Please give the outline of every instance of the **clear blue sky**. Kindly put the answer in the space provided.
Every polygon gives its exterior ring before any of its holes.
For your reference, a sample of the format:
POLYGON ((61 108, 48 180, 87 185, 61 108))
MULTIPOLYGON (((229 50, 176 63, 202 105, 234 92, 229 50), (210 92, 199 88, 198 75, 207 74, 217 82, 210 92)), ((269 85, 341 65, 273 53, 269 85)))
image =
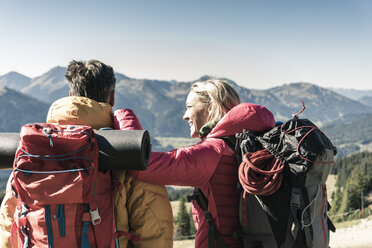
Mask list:
POLYGON ((73 59, 86 59, 95 58, 113 66, 115 70, 130 77, 184 81, 194 80, 205 74, 227 77, 248 88, 267 88, 291 82, 310 82, 326 87, 337 87, 363 89, 372 89, 372 0, 309 0, 305 1, 267 0, 245 1, 223 0, 133 0, 129 1, 117 0, 95 1, 66 0, 62 1, 40 0, 0 0, 0 76, 13 70, 31 77, 40 75, 57 65, 65 66, 73 59))

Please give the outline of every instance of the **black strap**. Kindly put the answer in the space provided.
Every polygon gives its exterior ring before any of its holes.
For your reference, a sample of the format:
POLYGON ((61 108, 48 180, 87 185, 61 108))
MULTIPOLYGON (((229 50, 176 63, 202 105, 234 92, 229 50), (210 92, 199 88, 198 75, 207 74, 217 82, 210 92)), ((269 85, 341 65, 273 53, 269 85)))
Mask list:
POLYGON ((332 230, 330 231, 335 232, 336 230, 336 228, 333 223, 330 219, 331 218, 327 218, 327 222, 329 230, 332 230))
MULTIPOLYGON (((296 187, 292 187, 290 205, 290 210, 293 222, 292 231, 293 237, 296 243, 298 232, 301 228, 301 224, 299 220, 298 211, 300 209, 301 205, 301 197, 305 202, 306 204, 310 204, 309 203, 308 195, 306 190, 302 191, 301 189, 296 187)), ((305 236, 305 240, 307 247, 312 247, 312 230, 308 227, 302 227, 303 232, 305 236)), ((310 213, 308 211, 307 213, 307 217, 310 217, 310 213)))
MULTIPOLYGON (((329 230, 331 230, 333 232, 337 231, 336 230, 336 228, 330 218, 327 216, 327 223, 329 230)), ((329 212, 331 208, 330 204, 327 199, 327 211, 329 212)))
MULTIPOLYGON (((311 225, 309 226, 303 226, 302 228, 305 234, 305 240, 308 247, 313 247, 312 243, 314 234, 313 231, 313 226, 311 225)), ((303 188, 302 191, 303 199, 305 203, 305 206, 308 206, 310 203, 311 205, 311 200, 309 197, 309 196, 308 192, 306 188, 303 188)), ((309 223, 311 218, 311 211, 310 207, 306 209, 306 214, 304 215, 307 220, 307 223, 309 223)), ((318 195, 320 189, 318 188, 320 187, 318 184, 317 188, 317 192, 316 192, 318 195)))
POLYGON ((293 187, 291 191, 290 207, 290 211, 293 222, 293 226, 291 228, 292 234, 294 238, 296 241, 297 233, 300 229, 300 224, 298 218, 298 209, 300 208, 301 194, 302 193, 300 189, 295 187, 293 187))
POLYGON ((224 140, 227 145, 234 151, 234 155, 238 164, 240 164, 244 155, 245 154, 249 152, 254 152, 262 149, 262 145, 257 139, 257 135, 259 135, 262 133, 254 133, 247 130, 243 130, 242 133, 237 133, 233 136, 218 137, 223 140, 224 140))
POLYGON ((217 247, 222 248, 226 248, 226 246, 216 226, 212 215, 208 210, 208 200, 200 188, 194 188, 193 194, 192 195, 187 197, 188 201, 195 200, 199 206, 204 212, 205 218, 209 225, 208 230, 208 248, 215 248, 216 240, 217 242, 217 247))
POLYGON ((235 151, 237 147, 236 146, 237 138, 234 137, 236 136, 227 136, 219 138, 223 140, 224 140, 227 145, 233 150, 235 151))

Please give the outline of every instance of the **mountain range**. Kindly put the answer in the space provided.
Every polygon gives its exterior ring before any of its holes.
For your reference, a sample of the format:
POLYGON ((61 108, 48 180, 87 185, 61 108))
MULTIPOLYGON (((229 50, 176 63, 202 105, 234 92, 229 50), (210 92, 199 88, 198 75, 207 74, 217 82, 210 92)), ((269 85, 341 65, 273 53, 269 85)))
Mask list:
POLYGON ((35 122, 41 122, 46 119, 49 104, 46 103, 14 90, 1 86, 0 87, 0 131, 7 132, 19 132, 20 128, 23 124, 35 122))
POLYGON ((367 97, 372 97, 372 90, 360 90, 354 89, 336 88, 329 88, 333 91, 340 94, 352 99, 360 101, 362 98, 367 97))
MULTIPOLYGON (((358 96, 348 97, 354 90, 329 89, 320 87, 314 84, 301 82, 283 85, 264 90, 249 89, 239 85, 230 79, 226 79, 240 94, 242 102, 250 102, 266 106, 274 115, 277 121, 285 121, 302 109, 301 100, 304 100, 306 108, 301 117, 308 118, 321 127, 327 129, 330 134, 335 135, 337 146, 349 141, 338 137, 342 134, 343 123, 347 120, 356 120, 365 122, 369 118, 369 123, 372 123, 372 116, 367 114, 372 112, 372 97, 369 91, 356 91, 358 96), (355 116, 349 119, 350 115, 355 116)), ((192 82, 205 80, 212 77, 205 76, 190 82, 165 81, 131 78, 116 72, 117 83, 116 88, 116 101, 115 108, 130 108, 134 110, 139 118, 144 128, 149 130, 152 136, 173 137, 189 137, 189 126, 182 118, 185 108, 185 101, 192 82)), ((18 131, 21 125, 27 122, 44 122, 50 103, 57 99, 68 95, 68 84, 64 77, 66 67, 55 67, 42 75, 34 78, 30 78, 18 73, 13 72, 0 76, 0 102, 2 107, 0 113, 0 131, 18 131)), ((368 141, 366 137, 372 137, 372 130, 363 129, 371 133, 359 135, 363 139, 354 144, 362 149, 366 148, 372 141, 368 141)), ((348 154, 349 147, 341 154, 348 154)))

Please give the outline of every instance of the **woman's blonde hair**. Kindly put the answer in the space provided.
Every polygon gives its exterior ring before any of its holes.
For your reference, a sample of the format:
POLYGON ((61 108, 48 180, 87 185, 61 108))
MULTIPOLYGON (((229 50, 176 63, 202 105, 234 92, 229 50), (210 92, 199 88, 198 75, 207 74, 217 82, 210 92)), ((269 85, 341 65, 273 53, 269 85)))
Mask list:
POLYGON ((199 95, 199 99, 202 103, 206 105, 206 109, 208 112, 208 117, 206 123, 210 123, 214 126, 229 110, 240 103, 240 98, 238 93, 234 89, 227 81, 223 80, 214 79, 200 82, 195 82, 191 87, 190 91, 195 93, 199 95))

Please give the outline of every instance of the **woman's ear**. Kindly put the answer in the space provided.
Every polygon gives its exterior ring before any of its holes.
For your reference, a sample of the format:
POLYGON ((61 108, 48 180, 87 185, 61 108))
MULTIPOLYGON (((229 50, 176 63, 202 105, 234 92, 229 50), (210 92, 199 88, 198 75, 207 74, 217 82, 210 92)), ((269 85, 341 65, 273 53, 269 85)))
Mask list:
POLYGON ((203 125, 207 124, 209 117, 213 115, 213 113, 212 104, 210 103, 209 102, 205 108, 202 119, 203 123, 203 125))
POLYGON ((108 103, 113 107, 115 103, 115 90, 112 90, 110 94, 109 102, 108 103))

